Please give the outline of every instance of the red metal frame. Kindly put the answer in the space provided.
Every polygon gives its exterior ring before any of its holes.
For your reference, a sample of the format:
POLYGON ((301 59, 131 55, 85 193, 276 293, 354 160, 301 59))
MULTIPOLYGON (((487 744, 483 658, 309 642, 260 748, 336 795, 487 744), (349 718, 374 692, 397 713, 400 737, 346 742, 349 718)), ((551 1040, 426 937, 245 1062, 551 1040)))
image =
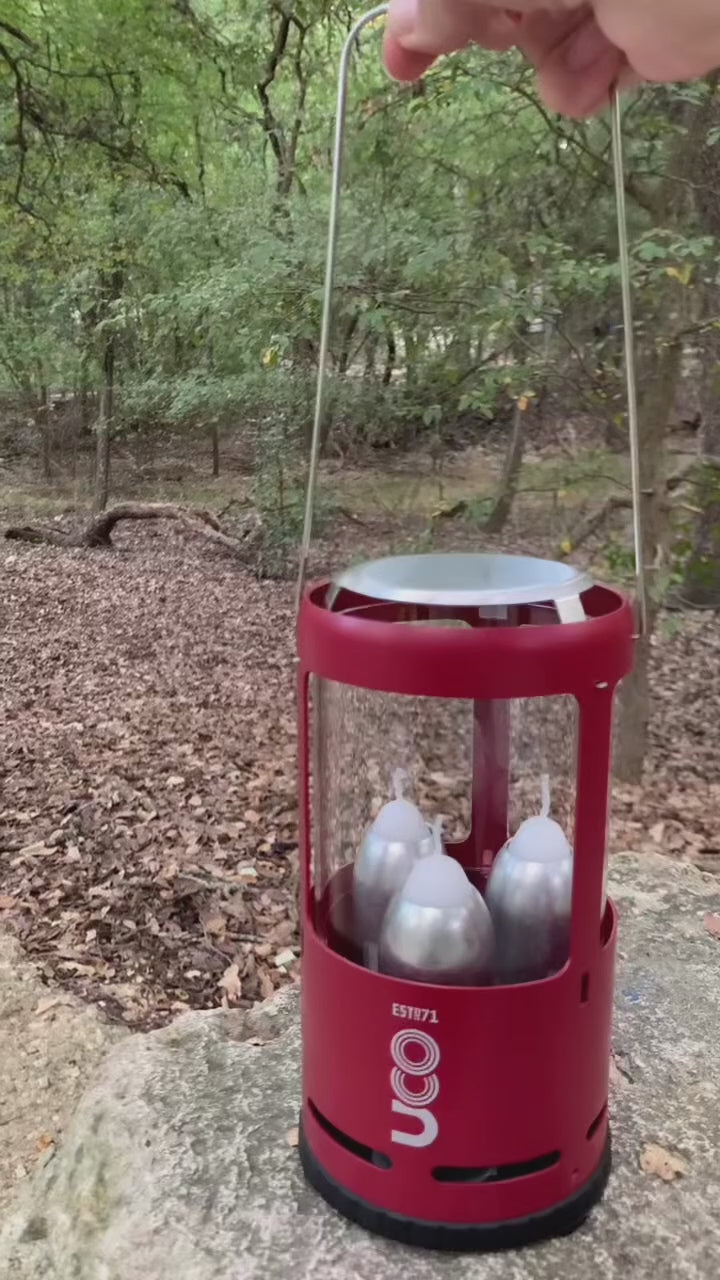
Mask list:
MULTIPOLYGON (((484 625, 474 612, 450 612, 472 624, 467 628, 392 626, 392 622, 432 616, 428 609, 410 610, 343 594, 328 608, 326 582, 307 590, 299 615, 299 722, 303 948, 303 1136, 313 1159, 332 1182, 365 1205, 421 1223, 492 1225, 543 1213, 571 1199, 598 1171, 608 1139, 607 1101, 617 918, 612 904, 602 913, 614 692, 632 665, 634 621, 631 603, 609 588, 597 586, 585 595, 585 623, 537 626, 548 610, 517 609, 506 625, 484 625), (491 770, 484 756, 474 762, 473 832, 456 853, 466 866, 482 868, 503 842, 507 809, 507 699, 570 695, 577 700, 579 723, 571 958, 562 972, 542 982, 511 987, 455 988, 409 983, 371 973, 327 945, 327 900, 316 903, 312 885, 309 680, 313 676, 373 690, 467 700, 475 704, 476 735, 493 741, 491 770), (446 1182, 438 1170, 511 1168, 544 1157, 548 1167, 503 1180, 446 1182), (403 1110, 403 1098, 424 1087, 433 1105, 403 1110), (429 1146, 406 1145, 401 1134, 433 1134, 429 1146), (440 1061, 418 1076, 418 1056, 424 1052, 440 1061), (398 1054, 409 1070, 398 1078, 398 1054)), ((336 882, 332 890, 341 901, 346 887, 336 882)))

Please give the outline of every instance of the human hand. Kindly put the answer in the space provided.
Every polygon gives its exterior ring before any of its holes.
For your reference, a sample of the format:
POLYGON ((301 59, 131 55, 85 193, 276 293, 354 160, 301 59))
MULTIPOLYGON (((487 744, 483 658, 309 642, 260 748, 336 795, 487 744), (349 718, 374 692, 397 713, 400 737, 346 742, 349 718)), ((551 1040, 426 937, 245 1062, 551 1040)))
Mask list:
POLYGON ((606 105, 614 84, 624 87, 642 80, 667 82, 694 79, 720 66, 720 11, 716 0, 616 0, 511 0, 515 13, 509 14, 502 0, 391 0, 385 47, 386 65, 391 75, 400 80, 417 80, 438 56, 475 44, 498 50, 518 46, 538 70, 540 94, 550 108, 564 114, 581 117, 592 115, 606 105))

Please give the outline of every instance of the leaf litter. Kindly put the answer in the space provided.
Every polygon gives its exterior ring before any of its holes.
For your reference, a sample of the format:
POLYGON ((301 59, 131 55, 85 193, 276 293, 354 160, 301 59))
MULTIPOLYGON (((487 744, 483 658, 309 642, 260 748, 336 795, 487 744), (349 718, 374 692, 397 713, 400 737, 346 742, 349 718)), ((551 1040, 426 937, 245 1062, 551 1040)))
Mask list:
MULTIPOLYGON (((177 531, 128 530, 113 553, 0 546, 3 593, 0 742, 0 923, 14 931, 45 974, 135 1029, 158 1027, 177 1011, 230 1005, 246 1009, 299 977, 294 628, 292 583, 259 582, 220 553, 185 542, 177 531)), ((688 615, 660 632, 654 650, 655 714, 645 786, 614 788, 612 847, 665 853, 711 871, 720 869, 717 707, 720 703, 720 638, 708 615, 688 615)), ((444 785, 440 766, 432 795, 439 805, 444 785)))
POLYGON ((105 1008, 107 1015, 140 1029, 159 1025, 177 1010, 230 1004, 249 1007, 298 975, 298 892, 292 591, 284 584, 260 583, 220 556, 198 552, 170 533, 159 542, 144 535, 126 540, 124 551, 86 555, 51 549, 3 557, 4 596, 0 778, 0 921, 14 931, 45 974, 105 1008), (278 968, 273 958, 293 947, 291 961, 278 968))

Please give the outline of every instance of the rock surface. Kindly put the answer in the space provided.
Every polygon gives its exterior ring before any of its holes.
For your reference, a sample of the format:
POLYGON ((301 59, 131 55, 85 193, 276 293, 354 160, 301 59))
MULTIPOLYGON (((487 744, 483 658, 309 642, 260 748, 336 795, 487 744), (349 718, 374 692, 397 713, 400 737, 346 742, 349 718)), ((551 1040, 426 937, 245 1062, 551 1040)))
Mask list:
POLYGON ((81 1103, 59 1152, 36 1176, 0 1241, 0 1274, 4 1280, 352 1280, 438 1280, 574 1280, 585 1276, 629 1280, 716 1280, 720 1238, 720 942, 705 929, 705 913, 720 911, 720 883, 689 868, 660 858, 622 856, 613 863, 613 891, 622 913, 613 1094, 615 1170, 607 1197, 578 1235, 519 1254, 451 1257, 417 1253, 376 1240, 337 1217, 303 1183, 292 1141, 298 1106, 299 1040, 296 991, 291 990, 247 1016, 221 1012, 187 1015, 159 1033, 125 1039, 113 1050, 81 1103), (642 1169, 643 1155, 653 1143, 670 1152, 688 1171, 670 1184, 642 1169))
POLYGON ((113 1044, 126 1033, 103 1022, 96 1012, 57 987, 47 987, 24 957, 16 941, 0 934, 0 1218, 2 1222, 21 1181, 39 1165, 51 1157, 59 1137, 96 1068, 113 1044))

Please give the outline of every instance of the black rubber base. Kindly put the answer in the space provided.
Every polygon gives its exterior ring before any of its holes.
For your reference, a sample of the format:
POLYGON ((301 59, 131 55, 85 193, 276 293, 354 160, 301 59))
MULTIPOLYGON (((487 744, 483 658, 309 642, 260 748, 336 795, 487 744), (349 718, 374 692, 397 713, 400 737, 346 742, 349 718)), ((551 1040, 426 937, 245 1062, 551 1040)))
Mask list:
POLYGON ((611 1170, 611 1143, 609 1134, 601 1162, 592 1178, 567 1200, 543 1212, 519 1219, 494 1224, 448 1224, 415 1220, 370 1205, 343 1188, 326 1173, 313 1154, 304 1135, 301 1120, 300 1129, 299 1154, 303 1170, 308 1181, 331 1206, 344 1216, 370 1232, 410 1246, 432 1250, 463 1252, 486 1252, 520 1248, 543 1240, 571 1234, 583 1224, 593 1208, 603 1196, 611 1170))

